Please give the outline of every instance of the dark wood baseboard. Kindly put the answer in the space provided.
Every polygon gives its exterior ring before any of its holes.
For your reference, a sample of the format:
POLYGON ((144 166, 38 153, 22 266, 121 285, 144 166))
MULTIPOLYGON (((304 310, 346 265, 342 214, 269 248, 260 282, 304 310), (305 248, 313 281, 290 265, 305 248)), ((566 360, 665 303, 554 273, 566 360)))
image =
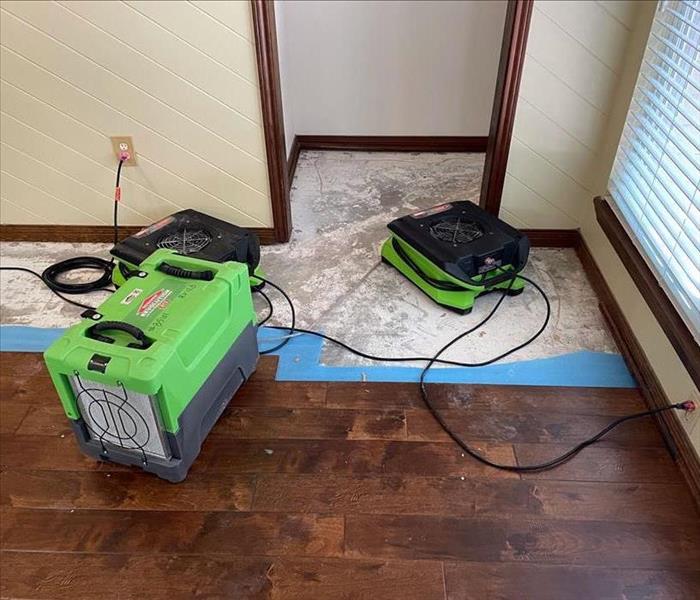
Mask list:
POLYGON ((300 150, 337 150, 370 151, 412 152, 485 152, 488 140, 487 136, 343 136, 321 135, 296 135, 294 144, 298 143, 300 150))
MULTIPOLYGON (((109 226, 63 225, 19 225, 1 224, 0 229, 0 241, 68 242, 95 243, 111 243, 113 239, 113 228, 109 226)), ((271 244, 278 243, 274 228, 248 228, 257 234, 262 244, 271 244)), ((134 234, 143 228, 142 226, 119 226, 120 238, 126 237, 134 234)))
POLYGON ((471 152, 478 153, 486 151, 488 138, 480 136, 337 136, 315 135, 295 135, 293 141, 287 161, 289 186, 291 187, 299 156, 301 150, 330 150, 363 151, 422 152, 471 152))
POLYGON ((301 149, 298 135, 297 137, 296 135, 293 140, 290 152, 287 160, 288 176, 288 182, 291 189, 301 149))
MULTIPOLYGON (((600 308, 608 324, 618 347, 621 352, 628 367, 638 383, 645 400, 650 409, 668 406, 670 402, 645 353, 604 278, 584 240, 580 236, 576 251, 591 285, 598 296, 600 308)), ((657 415, 657 422, 673 456, 689 486, 698 506, 700 506, 700 459, 678 417, 676 411, 667 411, 657 415)))
MULTIPOLYGON (((113 228, 109 226, 61 225, 21 225, 1 224, 0 229, 0 241, 74 242, 87 243, 110 243, 113 239, 113 228)), ((527 234, 533 247, 575 247, 580 237, 578 230, 542 229, 526 229, 522 231, 527 234)), ((247 228, 258 236, 262 244, 266 245, 278 243, 275 233, 274 228, 247 228)), ((119 226, 120 238, 135 234, 142 226, 119 226)))
POLYGON ((527 235, 532 247, 574 248, 578 246, 581 239, 581 235, 578 229, 520 229, 521 232, 527 235))
POLYGON ((261 244, 266 245, 280 243, 279 241, 278 234, 274 228, 247 228, 253 232, 257 235, 259 239, 261 244))
MULTIPOLYGON (((0 241, 47 242, 108 243, 113 241, 113 228, 109 226, 65 225, 35 225, 13 224, 1 224, 0 229, 0 241)), ((136 226, 119 226, 120 237, 126 237, 134 234, 144 227, 136 226)))

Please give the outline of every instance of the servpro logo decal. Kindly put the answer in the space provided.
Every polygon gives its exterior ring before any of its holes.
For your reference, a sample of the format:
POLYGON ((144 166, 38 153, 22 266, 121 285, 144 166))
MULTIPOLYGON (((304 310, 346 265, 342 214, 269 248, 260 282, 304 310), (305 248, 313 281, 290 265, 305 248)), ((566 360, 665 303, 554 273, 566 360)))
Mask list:
POLYGON ((137 232, 133 237, 140 238, 151 234, 155 232, 169 224, 175 220, 175 217, 169 216, 137 232))
POLYGON ((121 304, 125 305, 129 305, 134 300, 143 293, 143 289, 139 288, 136 288, 121 300, 121 304))
POLYGON ((438 205, 431 208, 414 213, 409 216, 415 219, 419 219, 441 213, 451 209, 453 205, 450 203, 443 203, 445 204, 438 205))
POLYGON ((144 299, 136 312, 137 316, 143 317, 147 317, 152 314, 155 310, 166 308, 169 303, 169 299, 173 292, 170 289, 162 288, 144 299))

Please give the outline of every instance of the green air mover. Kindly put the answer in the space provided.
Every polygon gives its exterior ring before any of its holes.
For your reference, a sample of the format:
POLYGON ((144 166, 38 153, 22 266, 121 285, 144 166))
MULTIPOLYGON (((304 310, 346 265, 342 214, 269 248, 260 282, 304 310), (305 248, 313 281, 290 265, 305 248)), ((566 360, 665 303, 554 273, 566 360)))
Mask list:
POLYGON ((262 284, 253 274, 263 275, 258 269, 260 258, 260 250, 258 238, 255 234, 242 228, 192 209, 186 209, 168 216, 120 241, 112 248, 111 253, 118 260, 112 272, 112 280, 117 287, 138 271, 138 266, 157 249, 170 249, 182 255, 220 263, 232 261, 248 264, 252 287, 258 287, 262 284))
POLYGON ((394 267, 437 303, 459 313, 469 313, 478 295, 497 289, 506 289, 511 296, 522 292, 525 282, 515 276, 526 266, 529 250, 529 242, 526 236, 467 200, 439 205, 398 219, 387 225, 392 234, 384 243, 381 250, 382 260, 394 267))
POLYGON ((83 320, 66 331, 44 354, 49 372, 82 450, 93 458, 138 466, 170 481, 181 481, 199 452, 203 441, 237 389, 254 371, 258 357, 255 320, 247 265, 235 262, 217 263, 180 255, 161 248, 140 264, 137 275, 131 277, 95 311, 85 311, 83 320))

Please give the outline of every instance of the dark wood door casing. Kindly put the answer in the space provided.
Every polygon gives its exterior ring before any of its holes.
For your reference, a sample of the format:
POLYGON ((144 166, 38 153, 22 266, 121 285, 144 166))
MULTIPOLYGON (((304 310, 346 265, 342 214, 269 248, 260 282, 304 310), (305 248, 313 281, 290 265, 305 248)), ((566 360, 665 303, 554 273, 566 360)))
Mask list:
POLYGON ((289 240, 292 228, 283 111, 274 8, 274 2, 270 0, 251 0, 252 16, 259 83, 270 192, 270 197, 273 219, 274 241, 285 242, 289 240))
POLYGON ((534 4, 533 0, 510 0, 508 4, 504 29, 500 61, 495 92, 479 203, 481 208, 496 216, 499 214, 516 110, 530 24, 534 4))

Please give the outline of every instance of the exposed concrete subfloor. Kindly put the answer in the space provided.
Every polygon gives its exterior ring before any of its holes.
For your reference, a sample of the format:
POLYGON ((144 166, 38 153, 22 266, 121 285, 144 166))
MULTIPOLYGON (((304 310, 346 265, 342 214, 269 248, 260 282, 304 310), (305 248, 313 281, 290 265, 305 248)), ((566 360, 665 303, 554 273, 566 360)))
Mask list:
MULTIPOLYGON (((443 202, 478 198, 483 162, 482 154, 414 154, 308 151, 301 154, 292 188, 293 236, 289 244, 264 247, 262 265, 270 279, 280 284, 294 300, 300 326, 321 330, 363 350, 381 355, 423 355, 432 353, 457 334, 484 317, 498 299, 498 293, 480 298, 470 316, 461 316, 437 306, 391 268, 379 262, 379 247, 386 234, 386 224, 396 217, 443 202)), ((577 257, 573 250, 534 248, 525 274, 540 283, 552 302, 552 322, 537 342, 505 359, 509 361, 554 356, 582 350, 617 352, 577 257)), ((460 343, 444 356, 473 362, 486 359, 523 340, 536 331, 544 315, 544 303, 536 291, 528 286, 523 294, 507 300, 486 328, 460 343)), ((65 327, 75 321, 80 310, 62 302, 29 275, 3 272, 0 277, 3 324, 23 324, 41 327, 65 327)), ((109 245, 96 244, 6 243, 0 245, 3 265, 25 266, 40 271, 53 262, 77 255, 107 255, 109 245)), ((322 358, 325 364, 361 364, 367 362, 328 345, 322 358)), ((275 294, 275 323, 287 324, 289 314, 281 298, 275 294)), ((87 304, 98 302, 98 293, 84 299, 87 304)))

